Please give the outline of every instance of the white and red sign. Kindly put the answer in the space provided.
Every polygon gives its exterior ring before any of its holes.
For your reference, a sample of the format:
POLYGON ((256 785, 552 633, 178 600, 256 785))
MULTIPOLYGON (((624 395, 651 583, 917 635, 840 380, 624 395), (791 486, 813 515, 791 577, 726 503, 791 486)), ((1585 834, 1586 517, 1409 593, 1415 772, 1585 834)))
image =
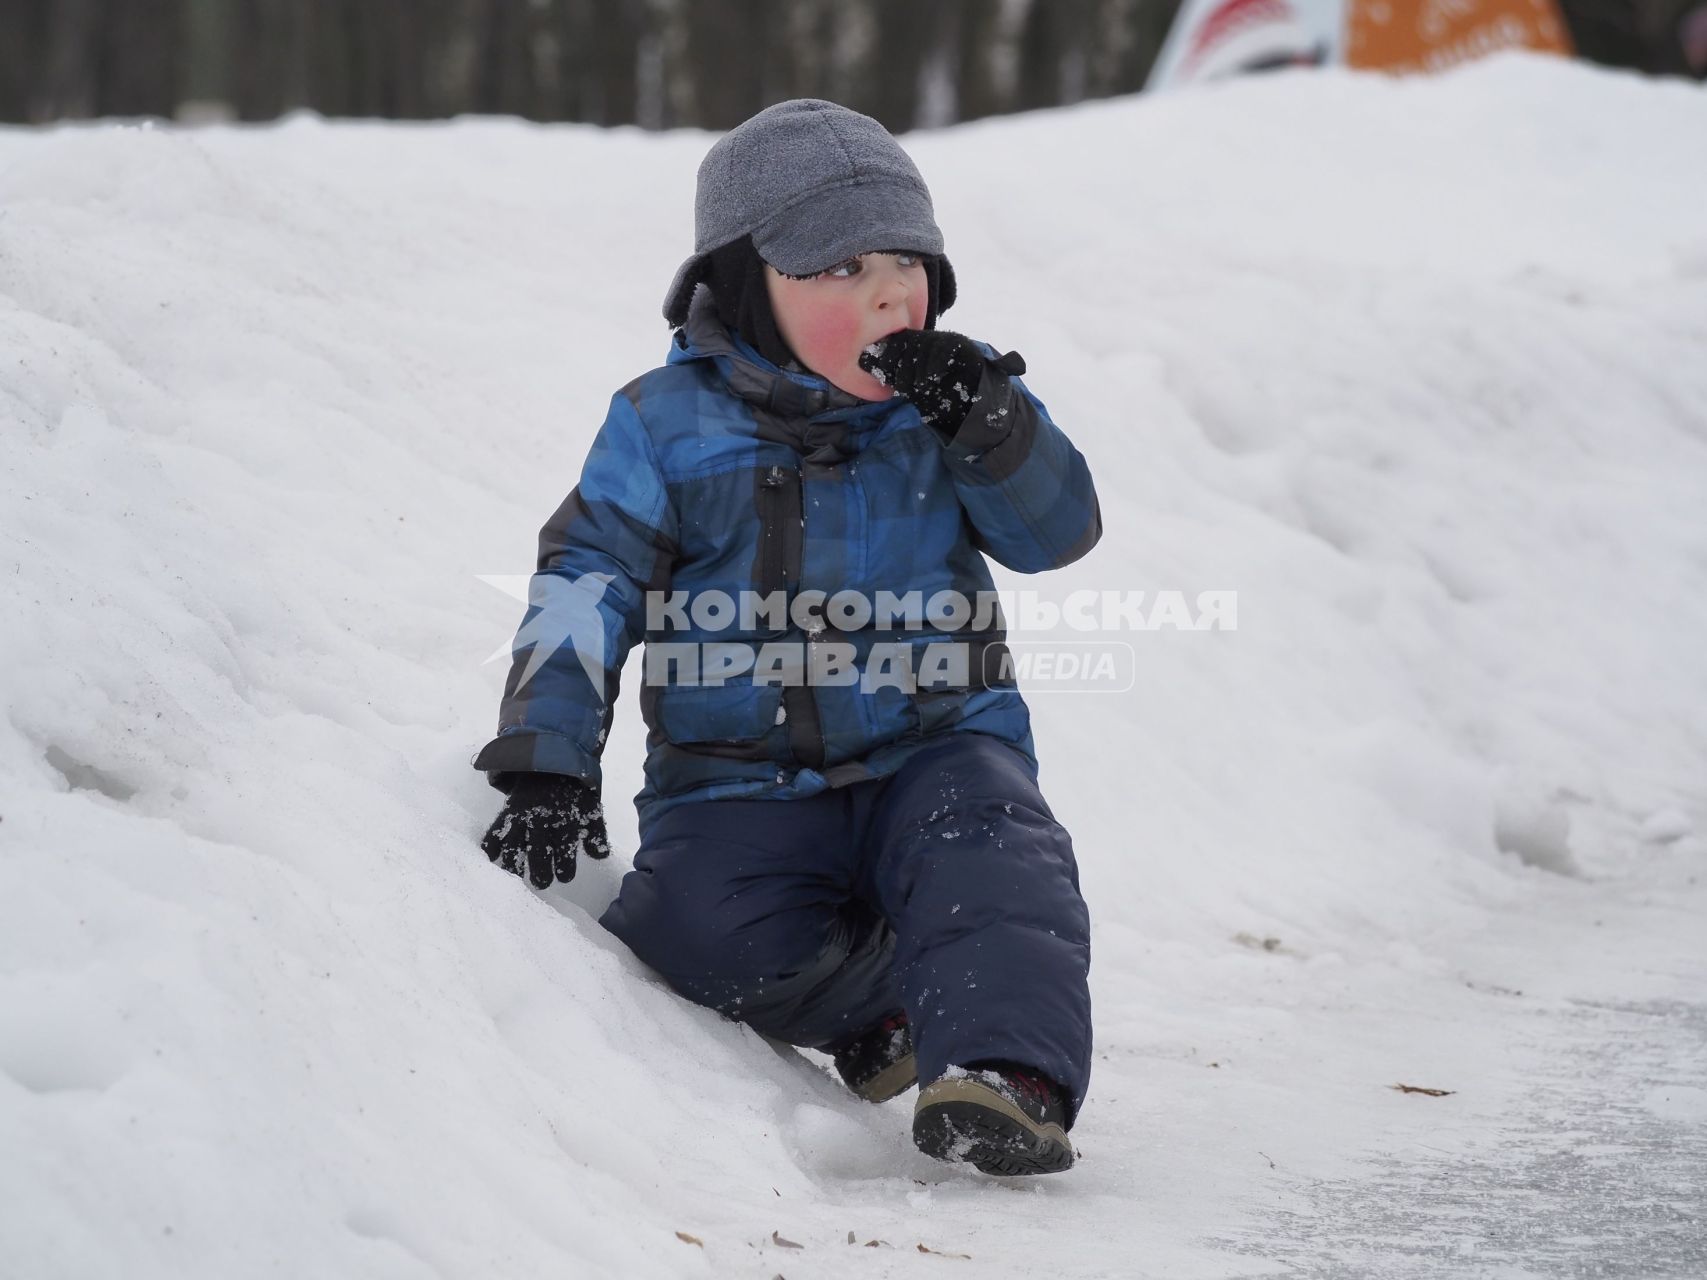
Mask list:
POLYGON ((1289 66, 1343 65, 1398 73, 1435 70, 1511 47, 1569 55, 1572 46, 1555 0, 1185 0, 1149 78, 1148 88, 1168 88, 1289 66))

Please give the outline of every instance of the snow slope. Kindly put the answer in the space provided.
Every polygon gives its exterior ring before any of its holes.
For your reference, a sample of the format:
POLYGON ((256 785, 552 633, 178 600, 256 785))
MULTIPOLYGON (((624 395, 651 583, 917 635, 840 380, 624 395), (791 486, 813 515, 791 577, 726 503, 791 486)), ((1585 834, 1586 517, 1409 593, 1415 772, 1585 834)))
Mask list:
POLYGON ((1707 839, 1707 92, 1515 56, 1425 82, 1297 74, 914 135, 963 288, 950 324, 1026 353, 1033 386, 1093 462, 1108 533, 1093 556, 1029 589, 1238 591, 1237 631, 1124 633, 1139 661, 1129 693, 1033 698, 1046 791, 1075 836, 1095 928, 1099 1055, 1073 1173, 1015 1187, 929 1162, 907 1142, 910 1101, 857 1105, 822 1065, 672 998, 593 923, 634 848, 641 735, 630 691, 606 757, 615 856, 545 896, 492 869, 473 845, 498 803, 466 761, 491 728, 517 604, 481 578, 530 571, 535 530, 569 488, 611 390, 663 357, 662 291, 688 246, 694 168, 710 138, 475 121, 429 127, 322 124, 191 132, 111 126, 0 134, 0 1273, 9 1277, 942 1275, 1569 1274, 1604 1255, 1641 1274, 1702 1274, 1707 1112, 1703 861, 1707 839))

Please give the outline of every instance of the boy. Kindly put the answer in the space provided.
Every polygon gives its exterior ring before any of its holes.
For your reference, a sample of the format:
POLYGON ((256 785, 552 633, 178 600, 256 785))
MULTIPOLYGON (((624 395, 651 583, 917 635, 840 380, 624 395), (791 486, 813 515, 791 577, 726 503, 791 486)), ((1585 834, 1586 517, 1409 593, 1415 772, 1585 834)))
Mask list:
POLYGON ((1090 1073, 1089 928, 1070 841, 1038 791, 1028 712, 1010 676, 984 554, 1025 573, 1068 564, 1099 539, 1100 516, 1086 463, 1015 376, 1024 362, 934 327, 956 290, 928 192, 913 163, 878 122, 829 102, 797 99, 767 109, 716 142, 698 170, 695 253, 677 273, 664 307, 675 334, 667 363, 617 392, 576 487, 547 525, 495 738, 474 761, 509 798, 481 846, 492 860, 542 887, 573 876, 577 852, 607 856, 598 764, 628 649, 647 640, 642 709, 649 732, 635 865, 600 921, 684 996, 791 1044, 825 1050, 858 1096, 883 1102, 922 1080, 912 1132, 922 1151, 1002 1175, 1063 1171, 1075 1160, 1068 1138, 1090 1073))

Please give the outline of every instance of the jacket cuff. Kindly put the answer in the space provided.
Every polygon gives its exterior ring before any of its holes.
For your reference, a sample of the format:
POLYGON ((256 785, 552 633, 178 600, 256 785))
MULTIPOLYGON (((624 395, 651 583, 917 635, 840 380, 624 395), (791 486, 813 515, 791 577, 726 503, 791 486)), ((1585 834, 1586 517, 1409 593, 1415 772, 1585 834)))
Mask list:
POLYGON ((602 772, 598 759, 565 735, 539 731, 519 730, 503 734, 486 744, 472 761, 473 767, 486 772, 491 785, 508 794, 514 783, 514 775, 522 773, 551 773, 573 777, 596 789, 602 785, 602 772))
POLYGON ((980 473, 986 480, 1001 480, 1010 475, 1027 456, 1036 431, 1036 418, 1029 401, 1017 392, 1010 376, 994 363, 987 363, 974 405, 957 433, 945 443, 945 451, 955 465, 980 473))

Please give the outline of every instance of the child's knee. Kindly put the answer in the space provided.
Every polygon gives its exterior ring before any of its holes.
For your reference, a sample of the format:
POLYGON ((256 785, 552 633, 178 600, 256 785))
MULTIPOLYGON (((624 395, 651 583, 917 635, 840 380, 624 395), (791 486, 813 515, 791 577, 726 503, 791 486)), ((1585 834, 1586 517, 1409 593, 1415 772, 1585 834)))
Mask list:
POLYGON ((774 914, 758 925, 726 930, 684 925, 680 917, 646 917, 619 898, 600 921, 682 996, 786 1042, 814 1048, 830 1044, 897 1004, 892 979, 896 937, 880 918, 853 910, 774 914))

